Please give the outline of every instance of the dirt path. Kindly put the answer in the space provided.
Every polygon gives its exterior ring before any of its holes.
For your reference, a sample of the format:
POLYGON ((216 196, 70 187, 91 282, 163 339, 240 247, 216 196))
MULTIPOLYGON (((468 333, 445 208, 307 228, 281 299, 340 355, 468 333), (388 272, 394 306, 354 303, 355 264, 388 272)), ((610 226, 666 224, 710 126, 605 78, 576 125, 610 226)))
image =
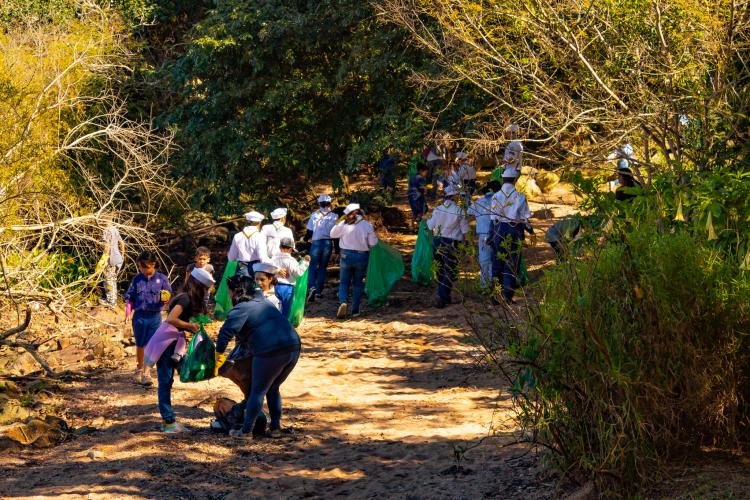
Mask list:
MULTIPOLYGON (((129 368, 66 385, 59 397, 68 409, 65 417, 73 427, 92 426, 92 430, 49 450, 28 450, 2 459, 0 494, 7 497, 84 496, 91 498, 193 497, 206 498, 282 497, 287 498, 349 496, 360 498, 549 498, 556 495, 556 482, 526 448, 497 446, 510 440, 511 399, 497 378, 488 371, 464 321, 465 308, 457 304, 438 311, 429 306, 430 292, 405 281, 398 285, 393 303, 380 310, 370 310, 357 320, 335 321, 334 286, 325 291, 325 298, 312 304, 299 331, 305 347, 298 366, 282 388, 285 407, 284 425, 294 427, 295 433, 277 440, 263 439, 244 443, 209 431, 213 400, 219 396, 241 399, 238 388, 223 378, 195 384, 176 384, 173 393, 178 418, 191 429, 184 435, 160 434, 155 388, 142 388, 132 383, 129 368), (490 435, 495 436, 462 455, 459 451, 490 435)), ((413 246, 414 235, 391 235, 391 241, 405 250, 413 246)), ((540 250, 539 265, 552 255, 540 250)))

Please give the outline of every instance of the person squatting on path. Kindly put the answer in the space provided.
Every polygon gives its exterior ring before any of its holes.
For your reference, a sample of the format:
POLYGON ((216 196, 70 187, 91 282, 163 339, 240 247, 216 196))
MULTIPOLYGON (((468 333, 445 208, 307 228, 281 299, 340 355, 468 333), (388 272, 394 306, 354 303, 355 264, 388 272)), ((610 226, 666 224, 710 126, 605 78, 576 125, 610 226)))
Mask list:
POLYGON ((340 268, 340 282, 338 295, 340 304, 337 313, 337 318, 342 319, 347 315, 349 290, 353 287, 351 306, 352 316, 358 316, 360 312, 360 304, 364 288, 364 279, 368 265, 370 249, 378 243, 378 239, 373 227, 366 219, 365 221, 359 204, 353 203, 347 206, 344 211, 345 219, 332 228, 330 234, 331 238, 338 238, 341 251, 340 268))
POLYGON ((493 227, 493 278, 501 280, 503 298, 508 303, 512 303, 515 290, 517 286, 520 259, 525 229, 533 235, 533 230, 528 222, 531 213, 525 196, 517 191, 515 184, 519 176, 519 171, 511 166, 507 166, 502 175, 504 185, 493 195, 491 204, 493 227))
POLYGON ((458 264, 457 250, 460 243, 464 241, 466 235, 469 231, 469 226, 465 210, 456 204, 459 193, 456 188, 450 186, 446 189, 444 202, 436 207, 427 222, 427 226, 434 233, 434 245, 433 250, 435 262, 437 263, 437 272, 436 276, 438 284, 437 295, 434 300, 435 307, 442 308, 451 303, 451 294, 458 264))
POLYGON ((408 200, 413 216, 415 222, 419 223, 427 212, 428 208, 426 199, 428 167, 423 163, 417 163, 417 174, 413 175, 409 180, 407 194, 408 200))
POLYGON ((492 271, 493 257, 491 209, 493 194, 500 189, 501 185, 498 181, 492 181, 485 186, 483 196, 478 197, 470 206, 467 213, 476 219, 476 230, 478 242, 478 258, 480 269, 480 287, 485 288, 492 286, 492 271))
POLYGON ((294 236, 291 229, 285 225, 288 212, 286 208, 275 208, 270 215, 273 220, 273 224, 264 225, 260 232, 266 237, 267 243, 267 254, 271 259, 279 253, 280 249, 280 241, 286 237, 294 241, 294 236))
POLYGON ((117 276, 124 262, 125 248, 124 242, 117 227, 110 222, 103 232, 103 236, 104 248, 103 253, 106 257, 106 262, 103 273, 105 282, 105 292, 106 298, 104 301, 100 300, 100 304, 110 307, 115 307, 117 300, 117 276))
POLYGON ((323 290, 327 276, 327 267, 334 249, 334 243, 330 235, 331 230, 337 222, 337 215, 331 211, 331 196, 322 193, 318 198, 319 209, 311 213, 307 226, 306 241, 312 241, 309 252, 311 258, 308 279, 308 301, 313 302, 316 295, 320 295, 323 290))
POLYGON ((310 261, 310 256, 305 256, 304 260, 298 261, 291 255, 295 250, 294 241, 290 238, 283 238, 280 242, 280 252, 273 257, 273 264, 279 268, 279 272, 277 275, 276 294, 281 303, 281 308, 282 314, 285 318, 289 319, 293 297, 297 279, 302 276, 307 269, 310 261))
POLYGON ((226 358, 225 353, 229 340, 233 338, 253 356, 251 389, 247 399, 247 404, 242 428, 229 431, 232 436, 252 439, 251 431, 266 399, 270 415, 270 432, 272 437, 278 437, 281 432, 282 402, 279 388, 293 370, 299 358, 301 347, 301 340, 296 331, 276 307, 264 297, 263 292, 255 289, 251 279, 240 276, 233 276, 227 283, 234 304, 219 332, 216 344, 216 371, 220 369, 226 358))
POLYGON ((238 261, 237 274, 252 277, 252 265, 258 262, 270 262, 267 247, 267 240, 260 230, 260 225, 264 218, 262 214, 256 211, 252 211, 245 214, 248 225, 235 235, 233 239, 227 255, 228 261, 238 261))
POLYGON ((132 327, 136 344, 137 367, 135 374, 135 379, 138 384, 151 385, 152 381, 144 362, 144 348, 162 322, 161 311, 164 305, 169 299, 172 290, 168 278, 164 275, 156 271, 157 264, 155 255, 147 251, 140 254, 137 259, 137 265, 139 272, 133 279, 124 297, 126 302, 125 315, 125 321, 129 320, 132 312, 132 327))
MULTIPOLYGON (((169 304, 166 322, 182 332, 196 333, 201 329, 198 324, 190 322, 191 317, 206 313, 206 296, 209 290, 215 283, 213 276, 205 269, 194 268, 181 293, 172 298, 169 304)), ((158 398, 158 408, 163 421, 162 430, 167 433, 175 433, 182 432, 186 429, 176 421, 175 414, 171 404, 171 392, 174 380, 174 373, 181 358, 176 352, 179 340, 176 340, 168 345, 156 362, 158 386, 157 392, 158 398)))

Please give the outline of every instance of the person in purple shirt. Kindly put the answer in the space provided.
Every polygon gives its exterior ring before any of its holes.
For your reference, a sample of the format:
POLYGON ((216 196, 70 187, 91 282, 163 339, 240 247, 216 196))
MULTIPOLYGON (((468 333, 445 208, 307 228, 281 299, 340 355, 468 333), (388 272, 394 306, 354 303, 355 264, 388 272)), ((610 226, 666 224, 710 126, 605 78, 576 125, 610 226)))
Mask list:
POLYGON ((137 260, 137 264, 139 272, 133 279, 124 297, 126 302, 126 322, 132 316, 132 325, 136 343, 137 366, 135 375, 136 383, 144 385, 152 385, 152 381, 144 362, 144 348, 161 323, 161 311, 163 307, 169 300, 172 290, 168 278, 164 275, 156 271, 157 262, 155 256, 147 251, 140 254, 137 260))

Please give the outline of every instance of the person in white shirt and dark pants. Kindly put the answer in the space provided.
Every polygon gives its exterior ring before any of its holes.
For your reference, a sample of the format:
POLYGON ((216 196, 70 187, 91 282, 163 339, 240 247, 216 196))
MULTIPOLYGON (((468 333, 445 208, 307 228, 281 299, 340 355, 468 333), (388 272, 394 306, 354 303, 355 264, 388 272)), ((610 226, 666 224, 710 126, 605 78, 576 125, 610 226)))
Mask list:
POLYGON ((517 283, 521 253, 525 229, 534 234, 528 222, 531 214, 525 195, 517 191, 515 184, 519 176, 519 171, 511 166, 507 166, 502 174, 503 182, 501 189, 494 194, 492 200, 493 242, 493 277, 501 281, 503 298, 508 303, 512 303, 517 283))
POLYGON ((294 236, 292 230, 285 225, 288 212, 287 208, 275 208, 270 215, 273 220, 273 224, 264 225, 261 231, 267 240, 267 254, 269 258, 275 257, 280 251, 280 240, 287 238, 294 240, 294 236))
POLYGON ((331 238, 338 238, 341 251, 340 265, 339 306, 337 313, 339 319, 345 318, 348 310, 348 303, 349 289, 353 288, 352 292, 351 311, 353 316, 359 315, 361 299, 364 291, 364 280, 368 265, 370 249, 378 243, 378 239, 373 227, 368 221, 364 220, 361 209, 359 204, 353 203, 347 206, 344 211, 345 219, 336 225, 330 232, 331 238))
POLYGON ((247 276, 253 278, 254 274, 252 268, 255 263, 262 262, 271 262, 267 252, 267 237, 260 232, 260 224, 264 218, 263 214, 256 211, 252 211, 245 214, 248 225, 239 232, 234 237, 227 255, 228 261, 238 261, 236 274, 247 276))
POLYGON ((457 254, 458 246, 464 239, 469 230, 468 222, 465 210, 456 204, 456 200, 459 194, 457 189, 452 186, 448 186, 445 191, 445 201, 436 207, 427 222, 428 227, 434 234, 434 259, 437 264, 437 275, 438 289, 434 304, 437 308, 442 308, 451 303, 451 294, 454 281, 457 275, 457 267, 458 261, 457 254))
POLYGON ((484 189, 484 194, 475 200, 470 206, 467 213, 476 219, 476 231, 478 239, 478 258, 480 269, 480 284, 482 288, 492 287, 493 248, 492 227, 492 222, 491 218, 492 210, 492 200, 493 194, 501 188, 501 184, 497 181, 491 181, 484 189))
POLYGON ((334 244, 330 234, 331 230, 335 225, 338 217, 331 209, 331 197, 325 193, 317 197, 320 208, 311 214, 307 226, 306 240, 311 240, 309 254, 311 258, 308 277, 308 301, 313 301, 316 295, 321 295, 327 276, 327 270, 334 248, 334 244))

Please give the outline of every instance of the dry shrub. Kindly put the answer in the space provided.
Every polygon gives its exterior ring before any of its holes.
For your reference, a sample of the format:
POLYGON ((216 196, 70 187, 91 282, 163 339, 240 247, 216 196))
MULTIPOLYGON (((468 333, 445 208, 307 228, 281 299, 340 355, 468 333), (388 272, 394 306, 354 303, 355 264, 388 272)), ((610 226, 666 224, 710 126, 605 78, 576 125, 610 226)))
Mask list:
POLYGON ((723 260, 718 253, 686 234, 660 234, 653 229, 631 229, 620 241, 610 243, 590 258, 561 264, 547 273, 540 285, 541 303, 533 310, 528 331, 510 342, 509 353, 518 368, 512 391, 518 404, 518 421, 527 433, 550 449, 554 462, 568 472, 597 479, 602 490, 629 495, 659 477, 659 467, 667 459, 705 444, 733 444, 748 417, 742 398, 748 373, 748 345, 745 339, 750 323, 750 281, 738 270, 737 263, 723 260))

